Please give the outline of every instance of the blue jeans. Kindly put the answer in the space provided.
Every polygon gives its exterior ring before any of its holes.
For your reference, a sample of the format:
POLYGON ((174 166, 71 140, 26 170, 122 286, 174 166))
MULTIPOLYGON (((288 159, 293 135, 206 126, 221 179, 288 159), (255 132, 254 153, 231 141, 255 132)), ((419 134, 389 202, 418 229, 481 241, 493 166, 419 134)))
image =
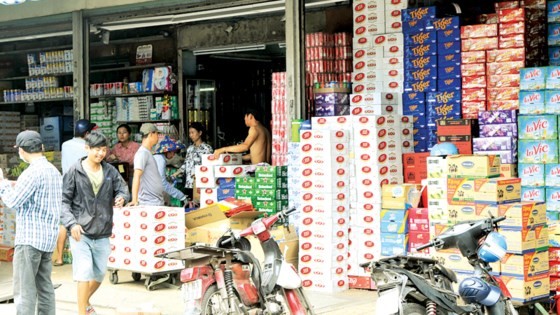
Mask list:
POLYGON ((70 235, 70 245, 72 253, 73 261, 72 265, 73 269, 73 275, 74 281, 85 282, 91 281, 93 280, 102 283, 107 271, 108 258, 109 258, 111 251, 109 238, 91 239, 81 234, 80 242, 76 241, 70 235))
POLYGON ((14 301, 18 315, 32 315, 36 313, 37 308, 37 315, 53 315, 56 313, 55 304, 55 295, 53 285, 51 281, 52 263, 52 252, 44 252, 28 245, 15 245, 13 261, 13 271, 14 301))

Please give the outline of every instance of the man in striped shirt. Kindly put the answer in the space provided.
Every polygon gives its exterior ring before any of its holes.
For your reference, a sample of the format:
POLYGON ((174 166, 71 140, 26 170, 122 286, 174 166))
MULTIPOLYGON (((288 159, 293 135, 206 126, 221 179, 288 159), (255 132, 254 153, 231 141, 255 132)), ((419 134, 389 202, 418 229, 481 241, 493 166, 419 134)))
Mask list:
POLYGON ((0 197, 6 206, 16 210, 16 227, 15 250, 13 259, 14 299, 18 315, 28 315, 35 314, 37 308, 38 314, 55 315, 55 294, 51 280, 52 264, 52 256, 57 240, 62 202, 62 177, 60 173, 43 155, 43 145, 41 135, 34 131, 23 131, 16 137, 16 146, 21 159, 30 165, 19 177, 14 187, 5 179, 0 168, 0 197))

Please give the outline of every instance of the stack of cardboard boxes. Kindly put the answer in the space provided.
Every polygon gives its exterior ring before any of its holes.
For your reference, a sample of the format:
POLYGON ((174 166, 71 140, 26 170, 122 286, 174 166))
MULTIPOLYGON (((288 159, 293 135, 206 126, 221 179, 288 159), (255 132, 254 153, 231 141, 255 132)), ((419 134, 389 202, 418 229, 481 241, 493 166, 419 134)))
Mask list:
POLYGON ((560 38, 554 33, 554 29, 557 29, 558 26, 560 26, 560 11, 560 1, 547 1, 547 18, 549 25, 548 41, 547 42, 549 46, 548 48, 550 64, 555 66, 560 65, 560 38))
POLYGON ((338 82, 338 87, 344 88, 344 83, 351 81, 352 61, 351 62, 352 50, 352 40, 350 34, 346 33, 338 33, 332 34, 320 32, 314 33, 306 34, 305 50, 306 66, 306 80, 307 116, 313 116, 313 114, 319 114, 326 116, 332 108, 331 115, 335 115, 335 109, 340 109, 340 107, 330 107, 324 103, 318 104, 315 103, 315 94, 314 89, 327 87, 332 82, 338 82))
POLYGON ((148 206, 141 206, 132 208, 125 207, 114 212, 114 219, 113 233, 110 238, 111 248, 111 253, 109 257, 108 267, 117 270, 129 270, 141 273, 151 273, 183 269, 183 262, 179 260, 164 259, 153 256, 163 253, 184 248, 185 242, 185 217, 183 208, 148 206))
POLYGON ((461 118, 461 79, 460 62, 459 21, 458 17, 436 19, 436 7, 403 10, 403 29, 405 33, 405 78, 403 102, 405 114, 415 115, 415 128, 414 132, 416 152, 425 152, 437 142, 436 133, 436 121, 440 119, 454 119, 461 118))
POLYGON ((16 215, 15 211, 5 206, 3 202, 0 201, 0 261, 12 261, 13 254, 13 250, 15 238, 16 226, 16 215))
POLYGON ((382 188, 382 209, 380 214, 381 250, 381 256, 406 255, 408 251, 408 243, 409 209, 413 207, 417 206, 421 191, 421 186, 413 184, 403 184, 399 185, 384 185, 382 188))
POLYGON ((506 177, 517 177, 517 114, 513 109, 508 111, 482 111, 478 113, 479 133, 481 138, 475 138, 474 154, 487 155, 499 155, 501 159, 501 176, 506 177))
POLYGON ((195 167, 195 176, 196 180, 195 185, 197 189, 200 189, 200 201, 201 207, 208 206, 235 195, 235 178, 245 176, 246 166, 242 165, 242 159, 240 154, 223 154, 216 159, 213 154, 206 154, 202 156, 202 164, 195 167))
POLYGON ((286 72, 276 72, 272 74, 272 102, 271 106, 272 120, 272 144, 273 148, 272 153, 272 165, 285 165, 289 160, 287 159, 289 134, 287 132, 288 121, 285 114, 286 110, 286 72))
POLYGON ((303 287, 315 291, 337 292, 348 289, 348 248, 349 208, 350 204, 348 180, 350 175, 348 165, 348 158, 349 132, 345 130, 314 130, 302 130, 300 135, 301 163, 302 167, 298 176, 303 177, 299 189, 302 193, 300 202, 301 212, 299 232, 300 236, 299 257, 299 269, 303 282, 303 287))

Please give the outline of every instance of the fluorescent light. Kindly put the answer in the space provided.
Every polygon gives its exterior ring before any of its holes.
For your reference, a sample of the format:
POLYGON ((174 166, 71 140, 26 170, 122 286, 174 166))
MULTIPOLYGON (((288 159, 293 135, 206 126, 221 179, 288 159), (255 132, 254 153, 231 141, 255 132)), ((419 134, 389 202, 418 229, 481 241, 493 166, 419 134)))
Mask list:
POLYGON ((47 33, 41 34, 37 34, 24 36, 7 38, 0 38, 0 43, 17 41, 30 40, 42 38, 45 38, 54 37, 72 35, 72 31, 61 31, 59 32, 47 33))
MULTIPOLYGON (((157 17, 137 18, 111 22, 106 22, 96 27, 109 30, 120 30, 144 27, 167 25, 212 20, 222 19, 234 17, 257 15, 259 14, 285 11, 285 0, 276 0, 262 3, 253 4, 210 10, 201 11, 172 15, 166 15, 157 17)), ((305 0, 305 8, 314 8, 331 4, 347 4, 350 0, 305 0)))
POLYGON ((214 88, 200 88, 199 91, 202 92, 206 92, 213 91, 216 89, 214 88))
POLYGON ((258 45, 238 46, 221 47, 219 48, 205 49, 195 50, 193 51, 193 55, 200 55, 219 54, 237 52, 247 51, 262 50, 266 49, 266 45, 262 44, 258 45))
POLYGON ((284 42, 280 42, 282 43, 278 43, 278 47, 282 49, 286 48, 286 43, 284 42))

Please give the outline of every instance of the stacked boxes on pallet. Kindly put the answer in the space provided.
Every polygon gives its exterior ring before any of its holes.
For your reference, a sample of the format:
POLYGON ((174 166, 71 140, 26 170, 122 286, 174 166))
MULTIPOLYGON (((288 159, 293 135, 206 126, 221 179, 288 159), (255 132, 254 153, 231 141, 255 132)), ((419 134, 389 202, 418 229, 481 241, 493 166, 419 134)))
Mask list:
POLYGON ((183 262, 179 260, 158 258, 154 255, 184 248, 185 242, 184 237, 185 217, 183 208, 147 206, 140 206, 132 208, 123 208, 119 211, 115 211, 114 218, 113 234, 110 238, 111 248, 111 253, 109 257, 108 268, 115 269, 133 270, 139 273, 148 273, 163 272, 171 270, 180 270, 183 266, 183 262))

